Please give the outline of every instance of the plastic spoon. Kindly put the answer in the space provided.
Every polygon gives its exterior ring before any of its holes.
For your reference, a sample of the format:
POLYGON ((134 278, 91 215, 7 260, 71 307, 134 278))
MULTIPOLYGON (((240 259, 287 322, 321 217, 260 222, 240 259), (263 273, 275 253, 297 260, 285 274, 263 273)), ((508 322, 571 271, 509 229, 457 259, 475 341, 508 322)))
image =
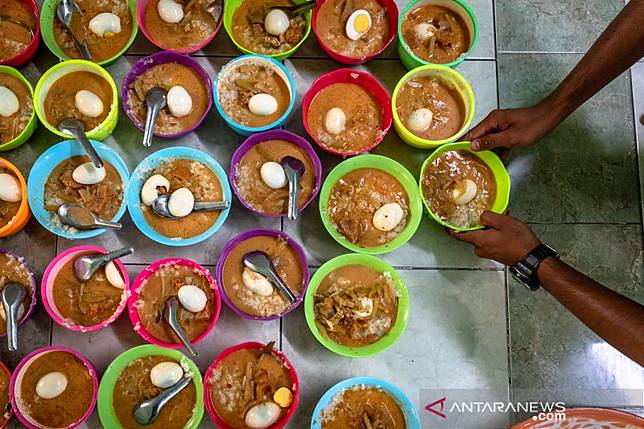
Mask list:
MULTIPOLYGON (((152 209, 154 213, 160 216, 172 219, 176 219, 180 218, 171 214, 168 208, 168 202, 171 194, 166 194, 160 196, 155 199, 152 205, 152 209)), ((213 202, 195 202, 192 212, 199 211, 218 211, 228 209, 231 204, 227 201, 217 201, 213 202)))
POLYGON ((65 118, 58 125, 58 129, 62 132, 66 132, 74 136, 79 142, 96 168, 103 168, 104 165, 102 160, 86 135, 83 123, 75 118, 65 118))
POLYGON ((296 302, 297 298, 287 285, 282 280, 279 276, 272 262, 266 253, 259 251, 254 251, 245 254, 242 260, 244 265, 251 270, 266 277, 270 281, 278 288, 289 301, 291 304, 296 302))
POLYGON ((166 299, 165 303, 163 316, 165 321, 170 327, 193 357, 197 357, 197 354, 184 331, 180 325, 177 318, 178 299, 176 296, 172 296, 166 299))
POLYGON ((289 183, 288 219, 295 220, 298 214, 298 203, 300 191, 300 187, 299 182, 305 170, 304 164, 298 159, 290 156, 285 156, 280 162, 284 170, 289 183))
POLYGON ((57 213, 60 219, 63 224, 80 230, 109 228, 110 229, 122 229, 122 224, 101 219, 88 209, 80 205, 76 204, 65 203, 59 207, 57 213))
POLYGON ((144 401, 135 406, 133 413, 135 420, 142 425, 147 425, 153 423, 156 419, 164 406, 190 383, 192 377, 184 377, 173 385, 165 390, 157 396, 144 401))
POLYGON ((72 32, 70 28, 72 18, 74 13, 78 13, 82 15, 82 12, 74 0, 61 0, 56 10, 56 15, 58 19, 69 34, 82 56, 86 60, 92 60, 92 56, 85 40, 81 43, 72 32))
POLYGON ((159 87, 152 87, 146 94, 146 100, 147 109, 146 122, 144 132, 143 144, 146 148, 151 146, 152 138, 156 124, 157 118, 161 110, 167 106, 167 96, 168 92, 164 89, 159 87))
POLYGON ((132 254, 134 251, 132 247, 127 247, 104 254, 92 256, 84 256, 77 258, 74 262, 74 274, 77 279, 82 282, 87 282, 97 270, 110 262, 122 257, 132 254))
POLYGON ((15 282, 10 282, 2 289, 1 296, 3 306, 6 318, 6 326, 8 342, 8 347, 9 351, 16 351, 18 347, 17 342, 18 311, 25 299, 27 293, 25 288, 22 284, 15 282))
POLYGON ((214 0, 205 7, 206 11, 211 14, 211 15, 217 24, 220 20, 222 15, 223 9, 223 0, 214 0))
POLYGON ((292 15, 302 15, 312 9, 317 5, 317 0, 308 1, 290 6, 274 6, 269 8, 269 10, 278 9, 283 11, 292 15))

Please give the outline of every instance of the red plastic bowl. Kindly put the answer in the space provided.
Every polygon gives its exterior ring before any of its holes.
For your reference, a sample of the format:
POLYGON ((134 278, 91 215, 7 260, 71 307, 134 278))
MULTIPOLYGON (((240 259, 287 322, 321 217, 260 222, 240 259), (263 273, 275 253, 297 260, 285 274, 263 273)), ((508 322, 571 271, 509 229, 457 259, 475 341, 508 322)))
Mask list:
POLYGON ((320 0, 318 4, 313 11, 312 18, 312 28, 320 46, 331 58, 338 62, 349 65, 355 65, 364 63, 372 59, 377 56, 385 50, 397 35, 398 15, 398 8, 394 0, 376 0, 386 9, 389 22, 389 28, 390 30, 388 38, 386 42, 380 50, 368 56, 360 57, 352 57, 340 54, 332 50, 329 46, 325 44, 321 38, 317 28, 317 17, 319 10, 326 0, 320 0))
POLYGON ((24 51, 13 57, 5 60, 0 60, 0 65, 7 65, 16 68, 20 67, 30 61, 36 53, 38 49, 40 41, 40 22, 39 9, 36 0, 21 0, 32 9, 35 17, 35 25, 34 38, 24 51))
POLYGON ((302 102, 302 118, 304 126, 307 132, 319 147, 332 154, 346 157, 369 151, 376 147, 384 139, 392 124, 391 99, 388 92, 374 76, 367 72, 345 68, 338 69, 321 76, 315 80, 305 95, 302 102), (361 86, 375 97, 381 108, 382 123, 381 126, 381 132, 370 146, 360 150, 346 152, 342 152, 329 147, 320 142, 309 127, 308 120, 308 114, 311 103, 313 99, 322 89, 336 83, 353 83, 361 86))
MULTIPOLYGON (((245 349, 263 349, 266 345, 255 342, 246 342, 229 348, 220 353, 215 360, 206 371, 204 378, 204 403, 206 410, 218 428, 225 429, 234 429, 220 418, 212 404, 212 400, 210 392, 210 384, 213 374, 216 369, 225 358, 234 352, 245 349)), ((293 401, 288 410, 287 414, 280 420, 266 429, 283 429, 292 418, 295 413, 299 403, 299 379, 296 371, 291 363, 281 351, 274 349, 272 355, 280 359, 288 370, 293 383, 293 401)))

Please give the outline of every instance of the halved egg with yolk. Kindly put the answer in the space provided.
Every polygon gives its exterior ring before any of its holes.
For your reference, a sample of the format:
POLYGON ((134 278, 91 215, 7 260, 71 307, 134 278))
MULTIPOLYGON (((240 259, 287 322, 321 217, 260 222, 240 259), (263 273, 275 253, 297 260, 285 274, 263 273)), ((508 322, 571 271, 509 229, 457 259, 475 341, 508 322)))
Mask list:
POLYGON ((371 18, 369 14, 366 10, 360 9, 352 13, 347 21, 346 27, 346 31, 347 37, 352 40, 356 40, 370 29, 372 24, 371 18))

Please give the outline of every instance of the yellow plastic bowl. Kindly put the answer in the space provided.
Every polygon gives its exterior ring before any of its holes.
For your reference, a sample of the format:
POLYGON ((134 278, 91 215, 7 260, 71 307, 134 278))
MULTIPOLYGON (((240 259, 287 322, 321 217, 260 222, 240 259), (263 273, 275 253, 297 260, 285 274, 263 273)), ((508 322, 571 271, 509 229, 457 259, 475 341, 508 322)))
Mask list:
POLYGON ((22 230, 29 220, 31 216, 27 195, 27 185, 25 180, 19 169, 13 164, 4 158, 0 158, 0 165, 10 170, 17 178, 20 184, 22 196, 21 204, 14 218, 7 224, 0 227, 0 238, 7 237, 15 234, 22 230))
POLYGON ((392 95, 392 108, 394 127, 397 133, 403 141, 412 146, 423 149, 428 149, 435 148, 444 144, 453 142, 459 139, 468 129, 473 119, 475 110, 475 97, 470 85, 464 77, 458 72, 446 66, 442 65, 429 64, 417 68, 410 71, 401 78, 397 84, 392 95), (431 140, 420 138, 407 129, 405 127, 397 111, 397 100, 398 94, 402 87, 408 80, 420 76, 437 77, 445 84, 452 88, 462 97, 465 107, 465 120, 460 130, 452 136, 443 140, 431 140))

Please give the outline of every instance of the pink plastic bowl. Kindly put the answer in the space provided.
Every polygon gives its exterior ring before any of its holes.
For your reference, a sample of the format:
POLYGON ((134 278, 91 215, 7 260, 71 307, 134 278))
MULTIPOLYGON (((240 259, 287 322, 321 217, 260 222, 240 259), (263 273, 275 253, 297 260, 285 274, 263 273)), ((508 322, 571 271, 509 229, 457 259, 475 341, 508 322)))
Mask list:
POLYGON ((302 121, 307 132, 319 147, 332 154, 347 157, 370 151, 383 141, 392 124, 391 99, 387 91, 377 79, 369 73, 352 69, 345 68, 338 69, 321 76, 315 80, 305 95, 302 102, 302 121), (374 96, 380 106, 382 119, 381 132, 370 146, 360 150, 354 151, 342 152, 329 147, 320 142, 309 127, 308 120, 308 114, 310 106, 315 96, 323 89, 335 83, 353 83, 362 87, 374 96))
POLYGON ((34 362, 37 358, 48 352, 61 351, 72 354, 81 360, 88 370, 92 378, 93 384, 92 400, 88 409, 84 415, 76 422, 64 429, 72 429, 81 425, 92 413, 96 404, 98 388, 98 378, 96 369, 92 363, 82 354, 70 348, 55 346, 51 346, 38 349, 32 352, 20 361, 11 378, 10 385, 10 397, 13 410, 17 418, 23 425, 29 429, 41 429, 42 427, 29 418, 27 413, 19 405, 19 401, 16 394, 19 390, 22 379, 29 365, 34 362))
POLYGON ((317 26, 317 18, 320 8, 326 0, 320 0, 313 11, 312 18, 312 28, 320 46, 331 58, 338 62, 349 65, 355 65, 364 63, 372 59, 377 56, 385 50, 397 35, 398 15, 398 8, 394 0, 377 0, 386 10, 389 23, 389 35, 385 43, 381 49, 371 55, 360 57, 352 57, 340 54, 336 52, 326 45, 320 36, 317 26))
POLYGON ((153 39, 148 30, 145 21, 144 16, 150 0, 137 0, 136 5, 136 13, 139 27, 147 39, 152 43, 161 49, 184 54, 190 54, 199 51, 209 44, 214 38, 220 29, 223 20, 223 16, 216 25, 215 29, 210 36, 200 43, 190 48, 180 49, 173 49, 162 45, 157 41, 153 39))
POLYGON ((165 258, 157 261, 148 266, 138 274, 134 281, 130 297, 128 301, 128 310, 131 321, 135 331, 146 341, 161 347, 177 349, 184 346, 180 343, 170 343, 162 341, 153 336, 143 327, 137 310, 135 304, 138 298, 143 282, 147 279, 161 267, 165 265, 175 265, 186 266, 200 271, 207 279, 211 286, 213 292, 215 303, 214 315, 210 324, 204 332, 191 343, 193 344, 198 343, 208 335, 214 328, 219 318, 221 307, 221 300, 219 291, 215 280, 207 269, 196 263, 190 260, 181 258, 165 258))
MULTIPOLYGON (((9 407, 5 415, 6 420, 4 424, 0 427, 0 429, 5 429, 9 424, 13 416, 13 407, 9 407)), ((0 369, 8 374, 10 380, 12 375, 10 369, 1 361, 0 362, 0 369)))
MULTIPOLYGON (((234 429, 220 418, 212 404, 212 400, 210 392, 210 386, 214 371, 225 358, 236 351, 247 349, 263 349, 266 345, 256 342, 246 342, 231 347, 221 352, 207 370, 204 377, 204 401, 206 410, 219 429, 234 429)), ((286 415, 279 421, 266 429, 280 429, 284 428, 295 413, 299 403, 299 379, 294 367, 282 352, 274 349, 272 355, 280 359, 288 370, 293 383, 293 401, 286 415)))
POLYGON ((97 246, 76 246, 61 253, 52 260, 47 267, 44 273, 41 284, 41 292, 42 300, 46 310, 53 320, 60 325, 73 331, 80 332, 87 332, 96 331, 105 328, 117 319, 121 314, 125 308, 130 294, 130 282, 128 272, 126 268, 119 259, 115 263, 124 280, 125 285, 120 303, 112 316, 99 324, 91 326, 82 326, 71 323, 63 317, 56 307, 53 297, 53 285, 56 278, 63 266, 71 260, 76 258, 81 253, 88 253, 104 254, 109 252, 105 249, 97 246))
POLYGON ((35 16, 35 23, 34 38, 24 51, 13 57, 4 60, 0 60, 0 65, 7 65, 15 68, 19 68, 31 60, 37 52, 40 41, 40 18, 39 9, 36 0, 21 0, 31 8, 35 16))

